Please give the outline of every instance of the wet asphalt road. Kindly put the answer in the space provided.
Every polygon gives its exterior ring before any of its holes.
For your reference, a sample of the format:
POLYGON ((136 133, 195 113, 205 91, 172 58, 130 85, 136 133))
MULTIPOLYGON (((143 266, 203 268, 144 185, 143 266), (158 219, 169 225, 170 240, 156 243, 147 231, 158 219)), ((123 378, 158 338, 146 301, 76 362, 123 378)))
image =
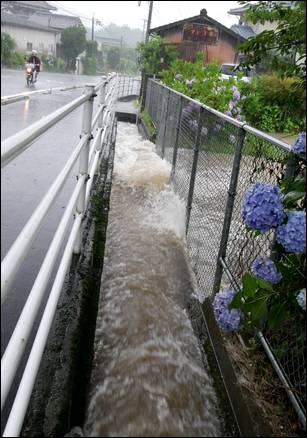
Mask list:
MULTIPOLYGON (((1 260, 3 258, 52 183, 63 167, 78 142, 81 128, 82 108, 80 107, 40 137, 24 152, 1 170, 1 260)), ((77 171, 75 166, 61 194, 53 206, 32 246, 29 254, 22 266, 6 301, 1 307, 1 355, 2 355, 28 295, 64 210, 73 188, 77 171)), ((5 105, 1 109, 1 141, 54 111, 82 94, 82 89, 69 91, 51 94, 35 95, 28 100, 5 105)), ((54 87, 59 87, 99 82, 99 77, 80 76, 41 72, 37 84, 29 90, 26 86, 24 72, 4 69, 1 73, 1 95, 3 96, 54 87)))

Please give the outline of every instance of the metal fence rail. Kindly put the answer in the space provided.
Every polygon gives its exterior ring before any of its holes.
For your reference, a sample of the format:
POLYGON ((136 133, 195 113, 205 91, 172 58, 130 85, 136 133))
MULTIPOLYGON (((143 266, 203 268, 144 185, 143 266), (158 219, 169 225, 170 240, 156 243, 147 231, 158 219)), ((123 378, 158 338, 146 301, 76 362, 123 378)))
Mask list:
POLYGON ((114 121, 114 115, 111 108, 118 91, 120 79, 117 74, 108 76, 95 85, 86 86, 84 94, 46 117, 5 140, 1 143, 1 167, 5 166, 20 154, 47 130, 75 109, 83 105, 82 129, 79 142, 62 170, 24 227, 1 263, 1 302, 5 300, 10 291, 19 269, 29 250, 43 222, 53 203, 59 194, 74 164, 79 160, 79 171, 76 184, 29 295, 1 361, 1 411, 5 403, 20 363, 41 303, 71 220, 74 220, 43 316, 4 432, 4 436, 19 436, 46 342, 55 312, 58 300, 73 253, 81 253, 82 219, 86 211, 94 175, 99 164, 108 147, 114 121), (94 99, 98 94, 98 107, 93 118, 94 99))
MULTIPOLYGON (((251 240, 241 219, 241 206, 243 194, 250 185, 256 182, 278 183, 285 173, 285 159, 289 154, 290 146, 283 142, 179 93, 150 78, 147 84, 145 108, 157 130, 156 139, 156 151, 172 164, 172 180, 175 189, 186 202, 187 239, 193 270, 196 276, 200 291, 209 299, 223 286, 231 283, 233 287, 239 288, 241 275, 250 268, 251 264, 258 255, 270 255, 273 241, 272 232, 251 240)), ((273 333, 266 329, 259 333, 260 341, 286 389, 304 427, 306 423, 305 410, 305 388, 306 376, 304 355, 305 351, 305 342, 302 335, 303 326, 292 321, 278 332, 273 333), (283 355, 279 353, 283 344, 283 355), (288 343, 285 350, 285 339, 288 343)))

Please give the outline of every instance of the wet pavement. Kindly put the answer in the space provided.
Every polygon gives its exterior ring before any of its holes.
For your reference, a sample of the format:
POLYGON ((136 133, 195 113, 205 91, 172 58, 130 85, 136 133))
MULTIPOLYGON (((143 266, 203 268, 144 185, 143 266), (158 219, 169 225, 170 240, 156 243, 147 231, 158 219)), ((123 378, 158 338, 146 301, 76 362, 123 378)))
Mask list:
MULTIPOLYGON (((12 244, 54 180, 63 167, 79 140, 82 118, 82 106, 70 114, 35 141, 30 147, 1 171, 1 258, 2 260, 12 244)), ((53 206, 31 248, 30 252, 20 270, 7 299, 1 309, 1 355, 3 354, 19 315, 26 300, 61 217, 76 180, 76 167, 71 173, 59 197, 53 206)), ((81 89, 44 95, 35 95, 28 100, 12 103, 1 108, 1 140, 6 138, 26 127, 83 94, 81 89)), ((53 87, 68 86, 99 82, 99 77, 80 76, 42 72, 36 85, 30 91, 53 87)), ((20 93, 30 90, 25 86, 25 79, 23 71, 19 71, 3 69, 1 73, 1 92, 2 96, 20 93)), ((6 417, 4 411, 3 422, 6 417)))

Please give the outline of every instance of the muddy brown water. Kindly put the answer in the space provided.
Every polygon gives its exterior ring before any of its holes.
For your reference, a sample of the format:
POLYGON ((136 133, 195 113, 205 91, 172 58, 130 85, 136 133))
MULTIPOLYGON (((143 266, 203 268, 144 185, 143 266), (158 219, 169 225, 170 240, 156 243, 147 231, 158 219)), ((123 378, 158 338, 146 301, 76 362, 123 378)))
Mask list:
POLYGON ((203 366, 198 343, 185 308, 187 297, 193 293, 193 280, 186 252, 184 227, 185 221, 185 211, 184 204, 169 186, 170 165, 157 156, 153 144, 140 138, 134 125, 119 123, 115 156, 114 179, 112 190, 104 267, 95 338, 95 353, 87 418, 84 428, 86 436, 222 436, 217 407, 217 402, 211 379, 203 366))

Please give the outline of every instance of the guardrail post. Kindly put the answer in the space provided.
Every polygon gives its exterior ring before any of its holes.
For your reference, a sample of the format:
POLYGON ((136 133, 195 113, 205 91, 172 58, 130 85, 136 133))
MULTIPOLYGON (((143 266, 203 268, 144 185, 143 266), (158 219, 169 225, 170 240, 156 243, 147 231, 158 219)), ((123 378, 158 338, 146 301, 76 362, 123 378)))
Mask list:
MULTIPOLYGON (((94 92, 95 85, 86 85, 85 91, 90 97, 84 104, 83 114, 82 131, 81 136, 91 134, 91 128, 93 108, 93 103, 95 95, 94 92)), ((85 174, 88 175, 89 155, 89 146, 91 139, 91 135, 87 142, 84 146, 80 154, 79 163, 79 177, 85 174)), ((86 182, 81 191, 77 202, 76 209, 76 215, 84 214, 85 208, 86 182)), ((81 251, 82 235, 82 227, 80 227, 76 240, 74 247, 74 253, 78 255, 81 251)))
POLYGON ((232 171, 230 183, 228 191, 228 197, 226 207, 224 220, 220 245, 219 251, 217 259, 217 264, 214 281, 213 290, 213 294, 217 293, 220 287, 221 280, 222 276, 223 268, 220 260, 225 258, 226 254, 228 240, 231 222, 234 203, 235 198, 236 194, 237 185, 241 162, 242 150, 244 145, 244 141, 246 133, 243 127, 240 127, 238 134, 238 138, 234 158, 232 171))
POLYGON ((186 233, 187 235, 192 205, 193 197, 197 166, 198 158, 199 146, 201 137, 202 121, 202 114, 204 110, 205 109, 201 106, 200 105, 199 112, 197 129, 197 133, 193 149, 194 153, 191 174, 188 197, 186 211, 186 233))
MULTIPOLYGON (((106 92, 106 87, 107 83, 108 82, 104 81, 100 88, 99 93, 99 105, 100 107, 104 106, 104 108, 101 112, 98 119, 98 130, 104 128, 103 123, 104 115, 106 108, 105 102, 106 92)), ((101 141, 101 137, 100 139, 97 143, 96 150, 100 150, 102 146, 101 141)))

